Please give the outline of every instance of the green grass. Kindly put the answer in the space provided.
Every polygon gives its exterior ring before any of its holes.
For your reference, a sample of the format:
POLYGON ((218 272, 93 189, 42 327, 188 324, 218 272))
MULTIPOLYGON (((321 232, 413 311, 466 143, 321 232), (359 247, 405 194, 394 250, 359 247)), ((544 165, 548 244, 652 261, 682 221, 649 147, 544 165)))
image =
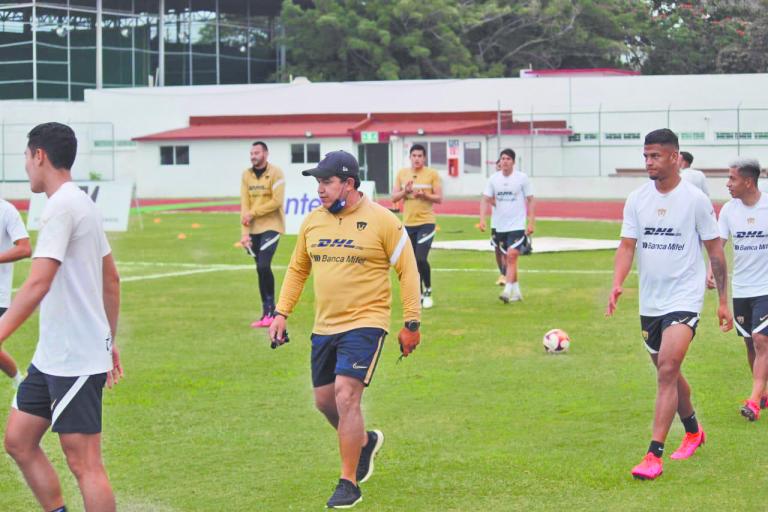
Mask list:
MULTIPOLYGON (((640 460, 649 442, 656 378, 640 336, 635 275, 630 276, 616 318, 602 316, 611 284, 612 251, 534 255, 521 259, 521 284, 526 302, 506 306, 499 302, 491 253, 433 251, 432 255, 435 308, 423 314, 423 343, 413 355, 396 366, 398 347, 391 336, 363 405, 369 426, 383 429, 387 438, 372 479, 363 486, 364 500, 355 510, 385 511, 674 510, 763 510, 763 489, 768 482, 764 422, 749 424, 738 415, 738 405, 751 387, 742 343, 733 333, 721 334, 716 327, 713 293, 708 293, 702 321, 684 369, 694 389, 694 403, 710 440, 690 461, 666 461, 665 475, 656 482, 633 482, 628 471, 640 460), (570 333, 573 347, 567 355, 547 356, 542 349, 541 335, 556 326, 570 333)), ((129 233, 109 235, 124 279, 119 336, 126 376, 116 389, 105 393, 104 457, 122 511, 321 511, 339 476, 336 436, 313 406, 309 369, 309 337, 313 314, 311 285, 290 320, 292 343, 270 351, 264 333, 247 327, 261 306, 252 262, 233 245, 239 234, 235 214, 160 214, 145 215, 143 232, 134 218, 129 233), (232 265, 213 272, 186 274, 199 266, 232 265), (167 272, 179 275, 147 279, 167 272)), ((36 504, 9 457, 0 460, 0 509, 9 512, 36 510, 36 504)), ((619 224, 539 221, 537 235, 617 238, 619 224)), ((63 461, 55 434, 43 441, 60 475, 70 510, 82 510, 76 486, 63 461)), ((32 358, 37 330, 35 317, 3 345, 24 366, 32 358)), ((439 239, 482 238, 472 217, 441 217, 439 239)), ((275 261, 280 282, 294 243, 294 237, 283 237, 275 261)), ((674 450, 683 433, 676 420, 667 443, 674 450)), ((13 393, 8 383, 0 386, 0 403, 9 404, 13 393)), ((17 264, 15 279, 17 287, 28 271, 28 262, 17 264)), ((400 309, 396 293, 392 327, 400 328, 400 309)))

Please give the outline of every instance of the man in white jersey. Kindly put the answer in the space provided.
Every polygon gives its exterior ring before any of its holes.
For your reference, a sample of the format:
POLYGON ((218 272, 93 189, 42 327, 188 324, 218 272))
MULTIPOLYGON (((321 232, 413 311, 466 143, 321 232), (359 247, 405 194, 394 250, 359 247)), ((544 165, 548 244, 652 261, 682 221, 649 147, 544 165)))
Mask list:
POLYGON ((699 170, 691 168, 693 161, 693 156, 690 152, 684 151, 680 151, 679 158, 680 170, 680 174, 683 179, 689 182, 698 188, 708 197, 710 195, 707 187, 705 174, 699 170))
MULTIPOLYGON (((31 252, 28 234, 18 211, 12 204, 7 201, 0 199, 0 316, 2 316, 10 305, 13 276, 13 262, 30 256, 31 252)), ((0 369, 13 380, 14 387, 18 387, 21 382, 22 378, 15 361, 10 355, 0 349, 0 369)))
POLYGON ((71 181, 70 169, 76 157, 77 141, 70 127, 57 123, 44 123, 29 131, 25 165, 32 192, 43 192, 49 197, 40 219, 41 225, 28 278, 17 293, 8 311, 0 319, 0 345, 40 306, 39 339, 27 376, 18 388, 6 426, 5 449, 16 462, 43 510, 61 512, 66 510, 58 476, 39 444, 48 428, 57 433, 69 467, 77 480, 83 498, 85 510, 89 512, 110 512, 115 510, 115 499, 101 457, 102 388, 105 384, 110 387, 121 377, 122 370, 114 337, 117 326, 119 307, 119 278, 99 213, 90 198, 71 181))
POLYGON ((522 247, 527 241, 527 237, 534 232, 535 221, 533 189, 527 175, 514 169, 516 153, 511 149, 503 149, 498 162, 502 170, 493 174, 488 180, 481 200, 479 230, 484 231, 486 227, 485 220, 489 206, 493 205, 492 224, 496 232, 496 244, 505 255, 506 269, 506 284, 499 298, 504 303, 523 300, 518 281, 518 260, 522 247))
POLYGON ((681 178, 678 171, 678 138, 670 129, 660 129, 649 133, 645 138, 644 157, 650 181, 630 194, 625 204, 620 245, 616 253, 613 285, 606 312, 610 317, 615 311, 625 278, 629 274, 636 251, 639 277, 641 328, 646 347, 657 370, 657 390, 652 439, 646 457, 631 471, 634 477, 640 479, 654 479, 662 474, 662 456, 667 435, 677 411, 687 433, 672 459, 689 458, 705 440, 705 435, 696 418, 691 399, 691 390, 681 371, 681 366, 694 335, 703 301, 705 288, 705 266, 701 250, 702 240, 709 255, 719 294, 718 320, 722 330, 729 330, 733 325, 727 302, 727 273, 725 259, 712 204, 702 192, 681 178))
POLYGON ((733 311, 737 334, 744 338, 753 378, 752 392, 741 409, 741 414, 752 422, 759 418, 761 406, 765 407, 766 385, 768 378, 768 196, 760 192, 757 185, 760 172, 759 162, 754 159, 740 159, 730 164, 727 186, 733 199, 726 203, 720 211, 719 223, 720 235, 725 246, 730 236, 733 240, 734 264, 732 287, 733 311))

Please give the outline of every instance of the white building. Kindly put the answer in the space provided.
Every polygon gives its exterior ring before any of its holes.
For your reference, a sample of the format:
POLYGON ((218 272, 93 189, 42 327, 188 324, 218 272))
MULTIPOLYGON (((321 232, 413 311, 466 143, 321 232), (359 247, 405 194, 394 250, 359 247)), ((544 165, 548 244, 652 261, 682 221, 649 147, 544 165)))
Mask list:
MULTIPOLYGON (((208 197, 237 195, 240 171, 249 165, 248 150, 254 135, 263 135, 271 150, 271 160, 289 171, 306 167, 292 156, 291 148, 301 145, 305 161, 332 149, 344 149, 366 158, 369 170, 387 154, 388 177, 406 162, 406 149, 413 142, 434 143, 438 154, 445 142, 458 141, 459 176, 449 178, 447 166, 442 170, 447 194, 477 196, 484 178, 491 172, 499 148, 512 147, 518 154, 518 167, 532 176, 538 197, 621 198, 646 179, 642 174, 642 137, 650 130, 667 126, 679 134, 682 148, 694 154, 694 166, 715 175, 735 156, 753 156, 768 162, 768 74, 661 76, 593 76, 583 73, 552 73, 532 78, 330 83, 310 83, 305 80, 282 84, 86 90, 85 102, 0 101, 0 154, 5 197, 20 198, 28 196, 22 156, 26 131, 37 123, 52 120, 74 124, 82 146, 74 171, 79 179, 96 172, 104 179, 134 179, 141 197, 208 197), (280 125, 293 124, 287 132, 244 131, 241 135, 171 139, 166 132, 178 129, 186 138, 197 120, 227 120, 225 116, 289 116, 280 125), (426 121, 429 113, 455 114, 459 118, 473 112, 484 112, 483 129, 473 132, 449 126, 418 132, 418 120, 410 121, 405 114, 417 114, 426 121), (325 125, 329 114, 337 116, 343 131, 319 132, 311 123, 312 114, 320 114, 325 125), (367 117, 371 113, 380 126, 349 131, 350 119, 367 117), (364 145, 360 139, 364 130, 382 135, 378 144, 364 145), (162 165, 160 146, 173 147, 173 165, 162 165), (494 112, 509 129, 490 129, 488 118, 494 112), (387 114, 397 114, 406 131, 385 123, 387 114), (556 132, 539 129, 545 121, 557 123, 556 132), (513 123, 533 129, 513 131, 513 123), (188 163, 184 163, 184 146, 188 146, 188 163), (479 142, 480 170, 476 165, 479 142)), ((714 198, 727 198, 723 177, 710 179, 714 198)))

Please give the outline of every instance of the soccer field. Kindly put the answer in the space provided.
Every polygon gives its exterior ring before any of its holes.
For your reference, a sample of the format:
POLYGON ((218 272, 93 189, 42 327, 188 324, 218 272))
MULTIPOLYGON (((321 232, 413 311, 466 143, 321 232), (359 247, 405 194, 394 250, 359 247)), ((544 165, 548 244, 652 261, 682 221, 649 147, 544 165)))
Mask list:
MULTIPOLYGON (((636 275, 629 276, 616 317, 603 317, 612 278, 613 251, 532 255, 521 259, 521 285, 525 302, 505 305, 499 301, 493 253, 434 251, 431 256, 435 308, 423 312, 422 343, 413 355, 396 365, 399 352, 395 336, 389 336, 372 385, 363 398, 368 426, 382 430, 387 438, 370 481, 362 485, 363 501, 355 510, 385 511, 676 510, 764 510, 768 479, 766 419, 750 424, 737 412, 751 385, 743 345, 733 332, 722 334, 716 327, 714 292, 708 292, 700 327, 683 369, 694 390, 694 404, 709 441, 688 461, 665 460, 665 474, 656 482, 637 482, 629 474, 649 445, 655 393, 655 374, 640 336, 636 275), (541 343, 542 334, 554 326, 569 332, 572 342, 569 354, 546 356, 541 343)), ((253 261, 232 245, 239 236, 236 214, 145 214, 142 231, 134 217, 130 233, 109 235, 124 284, 118 341, 126 374, 115 390, 105 392, 103 456, 122 511, 321 511, 339 479, 336 435, 313 405, 309 365, 309 337, 314 313, 311 284, 288 323, 292 343, 271 351, 264 331, 248 328, 261 308, 253 261)), ((10 458, 0 460, 0 511, 37 511, 35 500, 10 458)), ((538 221, 537 235, 616 239, 620 224, 538 221)), ((56 435, 47 435, 44 444, 60 475, 69 510, 83 510, 79 494, 59 449, 56 435)), ((23 367, 30 361, 37 335, 36 316, 3 345, 23 367)), ((482 238, 470 217, 441 217, 438 240, 482 238)), ((279 287, 296 237, 282 237, 274 263, 279 287)), ((667 454, 676 448, 684 432, 676 418, 667 441, 667 454)), ((0 380, 0 403, 10 404, 13 392, 9 380, 0 380)), ((401 326, 399 294, 394 292, 393 333, 401 326)), ((15 286, 19 286, 30 268, 27 261, 16 265, 15 286)))

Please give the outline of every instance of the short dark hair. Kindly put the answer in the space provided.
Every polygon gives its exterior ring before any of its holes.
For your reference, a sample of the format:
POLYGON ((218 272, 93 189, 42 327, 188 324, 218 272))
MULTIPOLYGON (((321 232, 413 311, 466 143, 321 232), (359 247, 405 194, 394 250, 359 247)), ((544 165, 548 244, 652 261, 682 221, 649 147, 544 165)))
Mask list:
POLYGON ((509 148, 505 148, 500 152, 499 161, 501 157, 501 155, 505 155, 509 157, 514 161, 516 160, 516 155, 514 151, 513 150, 509 148))
POLYGON ((730 163, 730 167, 735 168, 741 176, 748 179, 752 179, 756 186, 761 172, 761 168, 758 160, 753 158, 740 158, 730 163))
POLYGON ((693 155, 689 152, 685 151, 681 151, 680 154, 682 156, 683 160, 687 162, 689 164, 687 165, 692 165, 694 159, 693 155))
POLYGON ((50 122, 37 125, 28 133, 28 147, 33 153, 39 149, 45 151, 49 160, 54 168, 61 169, 70 170, 74 163, 77 152, 77 140, 74 132, 69 126, 55 122, 50 122))
POLYGON ((269 151, 266 143, 262 141, 256 141, 251 145, 253 146, 257 146, 257 145, 262 147, 264 151, 269 151))
POLYGON ((426 149, 423 145, 419 144, 416 144, 412 145, 409 151, 409 155, 411 154, 415 151, 422 151, 423 155, 426 156, 427 152, 426 153, 426 149))
POLYGON ((679 149, 679 143, 677 135, 670 129, 665 128, 652 131, 646 135, 644 144, 647 145, 657 144, 664 145, 670 145, 675 147, 675 149, 679 149))

